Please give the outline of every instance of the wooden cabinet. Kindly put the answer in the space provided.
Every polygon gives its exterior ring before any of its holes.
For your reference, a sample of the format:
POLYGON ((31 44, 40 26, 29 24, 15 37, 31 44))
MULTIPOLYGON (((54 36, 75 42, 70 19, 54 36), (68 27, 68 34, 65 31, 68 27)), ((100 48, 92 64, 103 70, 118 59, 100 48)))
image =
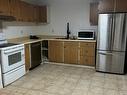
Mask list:
POLYGON ((116 7, 115 11, 118 12, 127 12, 127 0, 116 0, 116 7))
POLYGON ((97 3, 93 2, 95 3, 90 3, 90 24, 93 25, 98 25, 98 7, 99 3, 97 3))
POLYGON ((95 43, 87 42, 80 42, 80 62, 79 63, 84 65, 95 66, 95 43))
POLYGON ((40 6, 39 9, 39 22, 47 23, 47 6, 40 6))
POLYGON ((114 12, 115 6, 115 0, 101 0, 99 4, 98 11, 99 9, 99 13, 103 13, 114 12))
POLYGON ((27 4, 27 21, 30 22, 34 22, 34 6, 30 4, 27 4))
POLYGON ((21 19, 21 10, 20 12, 21 8, 20 1, 18 0, 10 0, 9 5, 10 3, 10 15, 14 17, 15 17, 16 21, 20 21, 21 19))
POLYGON ((25 63, 26 73, 30 68, 30 44, 26 44, 25 47, 25 63))
POLYGON ((99 9, 99 13, 103 13, 116 12, 127 12, 127 1, 125 0, 104 0, 100 1, 98 9, 99 9))
POLYGON ((79 44, 78 42, 74 42, 66 41, 68 42, 64 42, 64 63, 75 64, 79 63, 78 62, 78 50, 79 46, 78 48, 79 44))
POLYGON ((63 41, 48 41, 48 55, 49 61, 54 62, 63 63, 63 61, 64 55, 63 57, 64 52, 63 54, 64 50, 63 41))
POLYGON ((95 42, 88 42, 72 41, 61 41, 51 40, 53 41, 48 41, 48 57, 50 62, 63 63, 63 61, 66 65, 66 63, 71 64, 75 64, 79 65, 78 64, 82 65, 95 66, 95 42))
POLYGON ((99 3, 97 3, 93 2, 95 3, 90 3, 90 24, 93 25, 98 25, 98 7, 99 3))
POLYGON ((6 17, 9 16, 11 16, 15 18, 14 20, 18 21, 27 22, 34 22, 43 23, 47 23, 47 6, 36 6, 35 8, 35 5, 30 4, 23 1, 17 0, 0 0, 0 16, 3 15, 6 17))
POLYGON ((20 2, 21 6, 21 14, 20 12, 21 16, 21 21, 23 21, 27 22, 28 20, 28 16, 27 18, 28 14, 27 16, 28 12, 27 7, 27 3, 26 3, 22 1, 20 2))
POLYGON ((39 7, 38 6, 34 6, 34 10, 33 8, 34 12, 34 15, 33 16, 34 22, 39 22, 40 21, 39 14, 39 7))
POLYGON ((0 0, 0 15, 5 15, 10 16, 10 9, 9 0, 0 0))

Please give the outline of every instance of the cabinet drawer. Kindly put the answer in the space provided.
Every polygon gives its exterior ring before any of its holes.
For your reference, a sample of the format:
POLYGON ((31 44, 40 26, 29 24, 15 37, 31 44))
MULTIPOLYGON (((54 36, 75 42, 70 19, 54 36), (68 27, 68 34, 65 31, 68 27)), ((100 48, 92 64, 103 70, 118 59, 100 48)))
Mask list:
POLYGON ((72 46, 70 47, 74 46, 78 47, 79 43, 77 42, 72 42, 68 41, 70 42, 64 42, 64 46, 66 47, 67 46, 72 46))
POLYGON ((80 62, 78 62, 82 65, 95 66, 95 57, 90 57, 84 56, 80 56, 80 62))
POLYGON ((95 43, 87 42, 80 42, 80 47, 95 47, 95 43))
POLYGON ((80 50, 80 55, 83 56, 95 56, 95 48, 93 47, 81 47, 80 50))
POLYGON ((63 41, 48 41, 48 45, 51 46, 63 46, 63 41))

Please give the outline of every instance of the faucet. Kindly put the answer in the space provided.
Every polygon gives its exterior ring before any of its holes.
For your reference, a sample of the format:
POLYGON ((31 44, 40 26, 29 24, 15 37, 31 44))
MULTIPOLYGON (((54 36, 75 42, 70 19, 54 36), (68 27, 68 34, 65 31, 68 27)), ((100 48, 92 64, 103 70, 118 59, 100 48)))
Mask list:
POLYGON ((67 39, 71 38, 69 37, 71 32, 70 33, 69 27, 69 23, 67 23, 67 39))

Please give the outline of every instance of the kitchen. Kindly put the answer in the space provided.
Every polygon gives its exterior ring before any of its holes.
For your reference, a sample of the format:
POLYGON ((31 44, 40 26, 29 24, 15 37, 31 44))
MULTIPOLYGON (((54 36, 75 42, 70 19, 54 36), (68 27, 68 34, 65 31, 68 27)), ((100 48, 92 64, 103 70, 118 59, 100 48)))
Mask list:
MULTIPOLYGON (((26 11, 20 10, 25 13, 19 16, 20 12, 15 10, 15 7, 21 5, 13 5, 15 0, 9 0, 12 4, 11 8, 14 9, 10 14, 3 14, 6 15, 14 15, 16 18, 5 16, 1 16, 1 26, 2 38, 7 39, 9 43, 24 44, 24 54, 16 55, 12 57, 12 63, 20 60, 25 58, 20 66, 25 66, 25 70, 21 69, 26 72, 25 76, 21 75, 21 78, 17 77, 18 79, 14 79, 12 84, 6 86, 0 90, 0 94, 15 95, 34 95, 38 94, 43 95, 126 95, 127 90, 127 76, 125 75, 112 74, 106 73, 96 72, 97 68, 95 69, 96 58, 96 43, 97 39, 95 40, 78 40, 78 35, 84 31, 88 32, 91 31, 97 31, 92 33, 98 33, 99 29, 97 23, 98 23, 97 16, 98 10, 97 12, 97 7, 99 0, 55 0, 25 0, 30 3, 30 5, 23 2, 22 8, 21 9, 25 8, 26 11), (31 4, 38 5, 34 9, 36 10, 35 14, 32 19, 32 15, 29 11, 31 8, 31 4), (68 32, 70 39, 66 39, 68 32), (37 15, 36 11, 39 11, 39 16, 37 15), (42 10, 37 8, 42 6, 42 10), (34 38, 36 39, 29 39, 29 37, 34 38), (91 7, 93 3, 93 10, 91 7), (27 5, 29 8, 27 9, 27 5)), ((99 6, 99 10, 101 13, 106 12, 106 13, 119 12, 126 12, 126 4, 124 0, 113 2, 116 0, 102 0, 99 6), (114 8, 113 4, 118 4, 119 7, 114 8)), ((3 74, 1 79, 4 80, 4 72, 3 74)), ((102 58, 102 61, 105 62, 105 59, 102 58)), ((20 74, 20 72, 14 75, 16 77, 17 74, 20 74)), ((3 6, 5 10, 6 2, 4 6, 3 6)), ((6 84, 2 82, 0 83, 6 85, 6 84)), ((13 78, 11 75, 9 78, 13 78)), ((17 9, 21 7, 17 7, 17 9)), ((13 47, 18 45, 14 45, 13 47)))

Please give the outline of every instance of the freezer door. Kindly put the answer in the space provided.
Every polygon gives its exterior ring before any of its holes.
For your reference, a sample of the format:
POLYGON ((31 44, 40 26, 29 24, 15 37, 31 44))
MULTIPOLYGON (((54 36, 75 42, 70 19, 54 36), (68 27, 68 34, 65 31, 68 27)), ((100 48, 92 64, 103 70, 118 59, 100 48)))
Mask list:
POLYGON ((127 14, 125 13, 117 13, 115 14, 114 15, 114 27, 112 37, 112 50, 115 51, 126 51, 126 45, 127 31, 127 14))
POLYGON ((114 52, 110 53, 112 52, 101 51, 97 51, 97 57, 96 62, 97 60, 96 65, 96 70, 99 71, 113 73, 123 74, 124 72, 124 64, 125 60, 124 62, 125 58, 125 52, 114 52))
POLYGON ((112 37, 112 33, 113 27, 112 28, 113 24, 113 14, 99 14, 99 23, 97 37, 97 49, 100 50, 106 50, 110 51, 111 50, 111 46, 112 42, 111 41, 112 37))

